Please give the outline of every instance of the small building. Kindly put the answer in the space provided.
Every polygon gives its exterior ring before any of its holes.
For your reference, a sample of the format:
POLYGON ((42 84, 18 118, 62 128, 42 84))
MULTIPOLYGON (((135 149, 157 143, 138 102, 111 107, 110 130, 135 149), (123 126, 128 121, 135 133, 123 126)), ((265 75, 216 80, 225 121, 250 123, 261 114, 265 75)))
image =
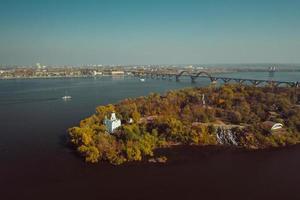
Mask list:
POLYGON ((123 75, 126 73, 123 71, 111 71, 110 74, 114 76, 118 76, 123 75))
POLYGON ((283 124, 270 121, 266 121, 264 122, 263 123, 263 127, 265 130, 270 131, 281 129, 283 128, 283 124))
POLYGON ((115 113, 112 113, 110 119, 105 118, 104 120, 104 124, 106 127, 106 128, 109 133, 113 133, 115 129, 116 129, 121 126, 121 120, 116 117, 115 113))
POLYGON ((93 72, 93 76, 102 75, 102 72, 94 71, 93 72))
POLYGON ((134 122, 132 118, 131 117, 128 121, 129 124, 132 124, 134 122))

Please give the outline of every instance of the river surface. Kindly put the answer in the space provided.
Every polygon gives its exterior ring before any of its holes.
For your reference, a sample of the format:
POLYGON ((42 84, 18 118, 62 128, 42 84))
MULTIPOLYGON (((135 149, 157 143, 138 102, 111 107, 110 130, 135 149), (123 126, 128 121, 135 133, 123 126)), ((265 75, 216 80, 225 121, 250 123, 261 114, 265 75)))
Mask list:
MULTIPOLYGON (((300 146, 264 151, 250 152, 225 148, 205 147, 179 147, 169 150, 158 150, 158 152, 169 157, 168 164, 131 163, 120 166, 112 166, 106 163, 94 165, 86 164, 66 146, 66 129, 77 124, 82 119, 94 113, 96 106, 111 103, 116 103, 125 98, 147 95, 152 92, 164 93, 166 90, 197 86, 204 86, 210 84, 207 79, 199 78, 196 83, 192 84, 189 79, 183 79, 179 82, 164 80, 148 79, 144 82, 132 77, 100 77, 94 78, 10 80, 0 80, 0 199, 137 199, 281 199, 300 199, 299 187, 300 183, 300 146), (64 101, 60 98, 65 95, 70 95, 74 98, 69 101, 64 101)), ((221 76, 263 79, 270 79, 268 73, 234 73, 221 76)), ((296 81, 300 79, 300 73, 281 72, 274 75, 273 80, 279 80, 296 81)))

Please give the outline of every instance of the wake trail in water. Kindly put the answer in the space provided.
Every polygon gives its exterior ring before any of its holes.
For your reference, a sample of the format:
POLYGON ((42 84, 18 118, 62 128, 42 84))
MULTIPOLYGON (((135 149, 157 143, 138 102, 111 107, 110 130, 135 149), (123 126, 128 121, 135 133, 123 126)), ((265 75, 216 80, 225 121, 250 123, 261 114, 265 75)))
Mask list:
POLYGON ((13 98, 15 99, 0 99, 0 106, 13 105, 20 104, 35 103, 40 102, 44 102, 57 101, 61 99, 59 98, 31 98, 17 99, 13 98))

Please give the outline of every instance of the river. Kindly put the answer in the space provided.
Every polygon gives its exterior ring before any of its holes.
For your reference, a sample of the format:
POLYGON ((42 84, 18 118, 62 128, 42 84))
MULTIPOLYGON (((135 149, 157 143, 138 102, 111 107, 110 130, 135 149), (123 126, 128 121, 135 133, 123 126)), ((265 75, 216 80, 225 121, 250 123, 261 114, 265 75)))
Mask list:
MULTIPOLYGON (((193 85, 189 79, 178 82, 166 80, 146 79, 145 83, 131 77, 100 77, 95 78, 8 80, 0 80, 0 177, 1 199, 131 199, 198 199, 300 199, 300 195, 297 189, 300 184, 300 146, 265 151, 249 152, 225 148, 203 147, 180 147, 170 150, 157 150, 169 157, 169 162, 165 164, 131 163, 116 167, 105 163, 94 165, 86 164, 66 146, 66 129, 77 124, 80 120, 92 114, 96 106, 111 103, 116 103, 125 98, 146 95, 152 92, 162 93, 168 90, 197 86, 204 86, 210 84, 208 79, 198 79, 193 85), (74 98, 69 101, 64 101, 60 98, 65 95, 70 95, 74 98)), ((297 81, 300 77, 300 73, 281 72, 274 75, 273 80, 280 80, 297 81)), ((270 78, 268 73, 233 73, 225 76, 251 78, 270 78)))

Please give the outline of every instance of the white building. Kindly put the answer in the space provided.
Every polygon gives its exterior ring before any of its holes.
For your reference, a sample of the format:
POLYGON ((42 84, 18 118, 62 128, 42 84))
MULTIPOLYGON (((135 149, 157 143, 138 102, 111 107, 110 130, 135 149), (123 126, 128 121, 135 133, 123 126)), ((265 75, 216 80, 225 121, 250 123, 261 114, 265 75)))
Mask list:
POLYGON ((118 76, 119 75, 123 75, 126 73, 123 71, 111 71, 110 74, 114 76, 114 75, 118 76))
POLYGON ((93 72, 94 77, 95 76, 100 75, 102 75, 102 72, 94 71, 93 72))
POLYGON ((283 124, 279 123, 277 123, 273 125, 271 129, 272 130, 282 129, 283 128, 283 124))
POLYGON ((267 121, 263 122, 263 127, 266 131, 267 130, 271 131, 281 129, 283 128, 283 124, 279 123, 277 123, 270 121, 267 121))
POLYGON ((109 133, 113 133, 115 129, 121 126, 121 120, 116 118, 116 117, 115 113, 112 113, 110 119, 105 118, 104 121, 104 125, 105 125, 107 130, 109 133))

